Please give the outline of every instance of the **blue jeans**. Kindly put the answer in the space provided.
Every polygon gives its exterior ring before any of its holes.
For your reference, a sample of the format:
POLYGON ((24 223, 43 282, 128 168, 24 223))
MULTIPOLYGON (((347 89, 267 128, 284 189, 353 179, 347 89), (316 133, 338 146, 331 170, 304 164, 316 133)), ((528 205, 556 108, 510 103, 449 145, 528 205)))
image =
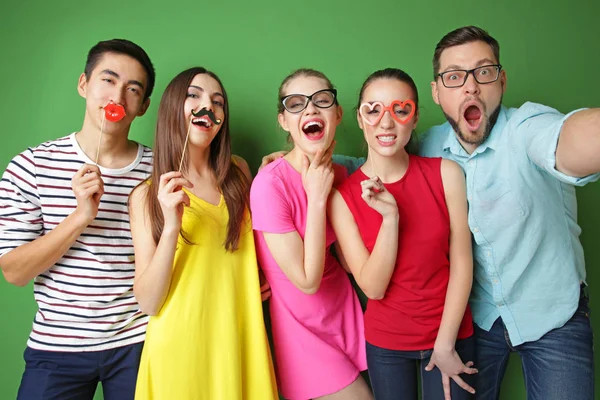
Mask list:
POLYGON ((593 336, 589 315, 588 296, 582 288, 578 309, 571 319, 563 326, 549 332, 537 341, 529 342, 513 347, 501 318, 496 320, 489 332, 482 329, 475 325, 475 334, 477 349, 477 360, 475 366, 478 370, 478 385, 476 398, 483 400, 499 399, 500 386, 505 372, 510 353, 517 352, 521 358, 527 395, 527 400, 594 400, 594 377, 593 336))
MULTIPOLYGON (((418 399, 417 372, 421 378, 421 385, 422 399, 443 400, 444 398, 441 374, 437 367, 428 373, 425 369, 430 360, 433 350, 415 351, 402 351, 385 349, 367 343, 366 347, 368 370, 374 394, 376 400, 407 400, 418 399)), ((456 341, 455 349, 464 363, 475 360, 475 346, 474 337, 456 341)), ((455 382, 451 379, 451 400, 467 400, 473 398, 471 394, 458 386, 455 382)), ((460 374, 462 379, 477 390, 475 386, 475 375, 460 374)))
POLYGON ((19 390, 17 400, 28 400, 57 399, 64 400, 92 400, 98 383, 102 381, 104 400, 125 400, 134 399, 136 382, 143 343, 138 343, 109 350, 86 352, 58 352, 37 350, 27 347, 24 353, 26 365, 19 390))

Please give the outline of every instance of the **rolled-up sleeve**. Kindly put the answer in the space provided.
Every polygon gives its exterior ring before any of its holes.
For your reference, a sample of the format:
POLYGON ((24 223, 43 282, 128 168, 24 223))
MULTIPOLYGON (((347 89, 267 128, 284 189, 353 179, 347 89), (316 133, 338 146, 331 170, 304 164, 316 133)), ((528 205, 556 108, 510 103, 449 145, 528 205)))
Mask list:
POLYGON ((600 173, 581 177, 573 177, 556 170, 556 151, 561 130, 564 123, 569 117, 582 109, 573 111, 565 115, 552 108, 543 105, 532 103, 525 103, 517 112, 523 117, 515 119, 516 126, 513 132, 515 135, 515 139, 522 138, 525 140, 527 154, 530 160, 540 168, 544 170, 560 181, 569 184, 577 186, 582 186, 590 182, 597 181, 600 177, 600 173))

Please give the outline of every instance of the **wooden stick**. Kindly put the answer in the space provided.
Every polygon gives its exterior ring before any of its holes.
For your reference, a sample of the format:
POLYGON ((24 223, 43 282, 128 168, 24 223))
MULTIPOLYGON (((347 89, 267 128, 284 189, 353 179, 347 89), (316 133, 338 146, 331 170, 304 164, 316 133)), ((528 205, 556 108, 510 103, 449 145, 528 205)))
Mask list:
POLYGON ((178 171, 181 172, 182 165, 185 157, 185 153, 189 136, 191 128, 193 117, 193 115, 190 119, 188 127, 188 129, 184 145, 184 148, 181 157, 181 159, 178 171))
POLYGON ((103 109, 102 116, 101 129, 99 138, 98 143, 97 152, 96 156, 95 161, 96 166, 98 166, 98 162, 100 149, 102 139, 103 131, 105 120, 105 112, 103 109))

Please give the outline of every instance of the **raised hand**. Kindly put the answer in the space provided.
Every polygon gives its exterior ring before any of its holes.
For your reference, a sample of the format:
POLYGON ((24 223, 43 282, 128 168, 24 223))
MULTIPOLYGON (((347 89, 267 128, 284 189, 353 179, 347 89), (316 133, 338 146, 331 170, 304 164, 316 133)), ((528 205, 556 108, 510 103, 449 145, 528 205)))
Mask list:
POLYGON ((382 215, 382 217, 394 216, 398 215, 398 211, 397 204, 393 196, 385 187, 379 178, 377 176, 361 182, 362 193, 361 196, 363 199, 369 206, 382 215))
POLYGON ((99 167, 95 165, 84 164, 72 178, 72 188, 77 202, 77 206, 75 213, 83 219, 86 225, 90 223, 96 218, 101 198, 104 192, 104 186, 99 167))
POLYGON ((302 172, 302 180, 309 202, 315 201, 325 205, 333 184, 334 178, 334 172, 332 166, 331 156, 328 161, 323 159, 326 152, 326 150, 319 150, 311 162, 306 155, 303 155, 302 172))
POLYGON ((164 219, 164 229, 173 229, 178 230, 181 228, 184 206, 190 206, 190 198, 182 189, 183 187, 192 188, 193 184, 184 177, 181 172, 173 171, 164 174, 160 176, 158 193, 157 197, 163 213, 164 219))

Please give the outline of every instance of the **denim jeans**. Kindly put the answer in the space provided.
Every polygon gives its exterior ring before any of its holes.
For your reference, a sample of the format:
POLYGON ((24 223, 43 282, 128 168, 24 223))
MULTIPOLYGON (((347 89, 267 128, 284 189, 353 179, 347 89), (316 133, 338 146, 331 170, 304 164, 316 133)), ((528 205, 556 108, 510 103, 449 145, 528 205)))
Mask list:
MULTIPOLYGON (((417 373, 420 373, 422 400, 444 400, 441 373, 437 367, 428 372, 424 370, 430 360, 433 350, 415 351, 402 351, 385 349, 367 343, 366 351, 369 375, 376 400, 412 400, 418 397, 417 373)), ((474 337, 456 341, 455 349, 464 363, 475 360, 475 347, 474 337)), ((473 398, 471 394, 460 387, 451 378, 451 400, 467 400, 473 398)), ((471 386, 475 388, 475 376, 462 374, 461 378, 471 386)))
POLYGON ((512 346, 507 332, 501 319, 496 320, 489 332, 482 329, 475 325, 475 336, 477 349, 477 360, 475 366, 479 370, 476 399, 487 400, 499 399, 500 385, 506 370, 508 360, 511 352, 517 352, 521 359, 528 400, 594 400, 594 376, 593 337, 589 314, 588 297, 583 286, 578 309, 570 320, 562 327, 552 330, 536 341, 526 343, 516 346, 512 346))
POLYGON ((24 354, 26 365, 18 394, 18 400, 91 400, 94 396, 98 382, 102 382, 105 400, 133 400, 134 396, 137 376, 143 343, 137 343, 109 350, 86 352, 59 352, 38 350, 27 347, 24 354))

